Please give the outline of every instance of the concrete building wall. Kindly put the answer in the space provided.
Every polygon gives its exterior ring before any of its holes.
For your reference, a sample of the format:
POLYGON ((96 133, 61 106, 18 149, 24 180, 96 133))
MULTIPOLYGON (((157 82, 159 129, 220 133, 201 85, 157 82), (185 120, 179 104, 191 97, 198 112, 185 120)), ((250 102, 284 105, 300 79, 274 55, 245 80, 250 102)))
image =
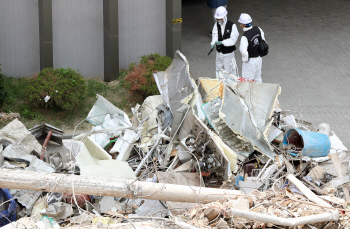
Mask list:
POLYGON ((104 71, 103 21, 103 1, 99 0, 52 0, 52 19, 53 41, 53 65, 55 68, 62 67, 71 67, 78 70, 86 78, 98 77, 103 79, 104 71))
POLYGON ((0 61, 2 72, 7 75, 16 77, 25 76, 30 76, 38 72, 40 67, 40 56, 39 33, 39 23, 38 0, 0 0, 0 61))
POLYGON ((162 55, 166 55, 166 4, 164 0, 119 0, 119 7, 118 11, 119 15, 119 65, 120 69, 124 69, 128 67, 130 63, 138 63, 140 60, 140 56, 155 53, 162 55))

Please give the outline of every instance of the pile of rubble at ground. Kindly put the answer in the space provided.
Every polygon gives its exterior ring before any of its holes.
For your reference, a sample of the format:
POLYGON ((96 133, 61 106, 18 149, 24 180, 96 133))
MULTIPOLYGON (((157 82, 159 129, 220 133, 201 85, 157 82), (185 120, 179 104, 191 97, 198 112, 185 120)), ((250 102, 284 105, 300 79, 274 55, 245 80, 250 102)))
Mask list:
POLYGON ((40 125, 28 130, 17 118, 0 130, 0 188, 0 226, 7 228, 97 228, 226 228, 304 227, 317 228, 350 227, 349 161, 350 157, 347 149, 325 122, 316 127, 311 123, 294 116, 280 107, 277 99, 281 91, 280 85, 242 82, 235 76, 219 71, 216 79, 200 78, 197 82, 190 77, 188 61, 180 52, 176 52, 172 65, 164 72, 153 73, 161 95, 150 96, 141 105, 137 104, 132 110, 134 117, 130 119, 127 115, 100 95, 85 120, 93 124, 92 130, 70 139, 62 139, 63 131, 47 124, 40 125))

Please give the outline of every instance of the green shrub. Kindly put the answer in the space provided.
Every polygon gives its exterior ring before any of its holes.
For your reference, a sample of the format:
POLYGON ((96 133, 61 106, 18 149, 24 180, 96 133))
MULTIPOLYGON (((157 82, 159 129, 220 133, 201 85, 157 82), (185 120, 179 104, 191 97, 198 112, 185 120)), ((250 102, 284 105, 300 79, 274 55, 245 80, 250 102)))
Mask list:
POLYGON ((0 69, 0 107, 2 107, 5 101, 6 96, 5 87, 5 81, 4 77, 5 78, 3 74, 1 72, 1 67, 0 69))
POLYGON ((140 64, 137 65, 132 63, 129 67, 129 73, 125 76, 124 81, 124 85, 132 91, 137 92, 145 98, 151 95, 158 95, 159 93, 155 80, 153 76, 153 72, 161 71, 165 71, 171 63, 172 59, 166 56, 162 56, 158 54, 149 54, 151 55, 142 56, 141 59, 140 64))
POLYGON ((45 68, 43 71, 33 77, 30 81, 27 94, 29 102, 33 105, 38 106, 52 107, 56 107, 61 108, 65 110, 72 110, 78 106, 79 104, 84 102, 83 100, 86 95, 86 85, 83 76, 79 73, 69 68, 68 69, 60 68, 55 69, 51 68, 45 68), (50 96, 50 98, 46 103, 44 99, 46 96, 50 96))

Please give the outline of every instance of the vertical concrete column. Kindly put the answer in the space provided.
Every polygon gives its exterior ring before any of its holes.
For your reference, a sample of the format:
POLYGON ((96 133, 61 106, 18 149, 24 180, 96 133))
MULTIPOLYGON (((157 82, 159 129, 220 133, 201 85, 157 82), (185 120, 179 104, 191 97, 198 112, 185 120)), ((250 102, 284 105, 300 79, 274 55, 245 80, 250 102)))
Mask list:
POLYGON ((53 67, 53 51, 52 20, 52 0, 40 0, 38 1, 39 5, 39 25, 40 47, 40 70, 43 70, 45 68, 49 67, 53 67))
POLYGON ((172 58, 173 58, 176 50, 181 50, 181 39, 182 17, 182 0, 166 0, 166 25, 167 23, 166 32, 166 55, 172 58))
POLYGON ((104 80, 108 82, 117 79, 119 72, 119 44, 118 11, 118 0, 103 0, 104 35, 104 80))

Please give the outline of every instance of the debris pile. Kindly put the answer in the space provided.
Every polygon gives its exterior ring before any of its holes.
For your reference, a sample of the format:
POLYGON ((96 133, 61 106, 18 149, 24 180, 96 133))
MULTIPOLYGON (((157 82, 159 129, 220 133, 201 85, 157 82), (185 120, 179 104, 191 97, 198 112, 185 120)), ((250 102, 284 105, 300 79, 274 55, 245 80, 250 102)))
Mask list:
POLYGON ((188 60, 177 50, 172 65, 164 72, 153 73, 161 95, 150 96, 142 104, 138 104, 132 109, 133 119, 100 95, 85 120, 93 124, 92 130, 69 139, 62 139, 63 131, 47 124, 40 125, 28 130, 17 118, 0 131, 0 168, 1 205, 0 225, 9 228, 26 226, 26 228, 93 227, 146 228, 251 228, 307 226, 312 228, 349 227, 350 202, 349 181, 350 156, 347 149, 326 122, 316 128, 313 124, 282 109, 277 99, 282 89, 276 84, 241 82, 235 76, 219 71, 216 79, 200 78, 197 82, 190 76, 188 60))

